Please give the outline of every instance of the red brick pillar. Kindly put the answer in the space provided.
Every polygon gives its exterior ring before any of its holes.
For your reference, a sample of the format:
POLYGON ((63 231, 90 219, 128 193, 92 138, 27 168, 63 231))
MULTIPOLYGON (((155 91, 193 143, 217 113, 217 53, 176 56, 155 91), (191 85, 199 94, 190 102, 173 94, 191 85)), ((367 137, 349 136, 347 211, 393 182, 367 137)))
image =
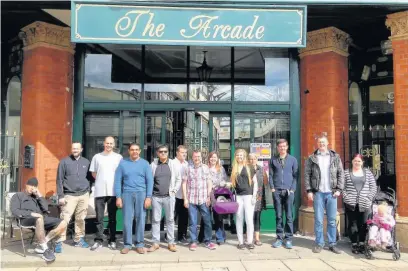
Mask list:
POLYGON ((56 192, 56 176, 59 160, 70 152, 70 147, 72 132, 72 113, 73 61, 74 47, 70 41, 70 28, 58 26, 42 22, 36 22, 23 28, 21 36, 24 43, 24 55, 22 79, 22 131, 23 135, 22 146, 22 153, 25 145, 31 145, 35 146, 35 163, 33 169, 23 168, 21 182, 23 188, 27 179, 34 176, 38 178, 40 191, 45 195, 50 196, 56 192))
POLYGON ((395 132, 396 176, 398 205, 397 214, 398 212, 397 225, 397 238, 403 248, 406 250, 408 249, 408 219, 408 11, 396 13, 387 16, 386 25, 391 31, 390 41, 392 39, 393 57, 394 81, 394 100, 395 132))
MULTIPOLYGON (((302 169, 307 158, 313 151, 317 149, 316 136, 326 133, 329 141, 329 148, 334 150, 339 153, 344 164, 345 159, 344 153, 348 156, 348 47, 349 35, 346 33, 334 27, 327 28, 314 31, 307 33, 307 47, 300 50, 300 65, 301 107, 302 112, 301 123, 301 145, 302 169)), ((314 215, 312 202, 307 200, 307 194, 304 190, 304 179, 303 171, 301 175, 302 183, 302 205, 300 209, 299 220, 299 228, 303 234, 313 234, 314 230, 314 215)), ((339 200, 339 231, 344 232, 342 203, 339 200)))

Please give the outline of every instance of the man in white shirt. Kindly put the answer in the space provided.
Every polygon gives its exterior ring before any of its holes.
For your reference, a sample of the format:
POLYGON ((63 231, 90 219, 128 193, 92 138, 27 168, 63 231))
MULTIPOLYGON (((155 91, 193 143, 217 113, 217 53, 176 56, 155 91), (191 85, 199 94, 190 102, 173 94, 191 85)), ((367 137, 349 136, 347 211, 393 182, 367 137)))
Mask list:
POLYGON ((94 251, 101 247, 102 247, 104 226, 103 224, 105 208, 107 206, 109 221, 108 227, 110 236, 108 242, 108 247, 113 250, 116 249, 116 213, 117 209, 116 204, 116 199, 114 191, 114 178, 116 169, 122 159, 122 155, 113 152, 115 145, 115 141, 113 137, 109 136, 104 139, 104 151, 95 155, 91 161, 90 170, 95 180, 94 195, 95 201, 96 223, 97 232, 94 240, 95 242, 91 248, 92 251, 94 251))
MULTIPOLYGON (((188 218, 188 209, 184 207, 184 202, 183 195, 181 187, 176 194, 175 215, 178 221, 178 229, 177 240, 178 242, 188 244, 187 236, 188 218)), ((186 161, 187 155, 187 149, 184 145, 177 146, 176 157, 173 161, 179 169, 181 178, 185 177, 187 170, 188 166, 188 162, 186 161)))

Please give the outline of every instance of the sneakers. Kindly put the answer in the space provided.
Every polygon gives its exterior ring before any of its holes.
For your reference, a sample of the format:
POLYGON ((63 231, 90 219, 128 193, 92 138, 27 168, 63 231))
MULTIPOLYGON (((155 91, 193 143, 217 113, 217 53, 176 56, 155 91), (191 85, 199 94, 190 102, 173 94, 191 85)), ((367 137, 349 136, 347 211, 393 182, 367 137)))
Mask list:
POLYGON ((39 254, 43 254, 47 249, 40 245, 37 245, 37 246, 34 250, 35 253, 39 254))
POLYGON ((62 253, 62 242, 57 242, 55 248, 55 253, 62 253))
POLYGON ((333 245, 329 247, 329 250, 336 254, 341 254, 341 250, 336 247, 338 246, 333 245))
POLYGON ((255 248, 254 244, 250 243, 252 244, 248 244, 247 247, 250 251, 251 250, 255 248))
POLYGON ((274 248, 278 248, 282 246, 283 243, 281 239, 277 239, 272 245, 274 248))
POLYGON ((74 242, 74 246, 77 247, 88 248, 89 246, 87 242, 85 241, 83 237, 82 236, 78 242, 74 242))
POLYGON ((97 241, 92 245, 93 246, 89 249, 92 251, 95 251, 102 247, 102 243, 97 241))
POLYGON ((187 238, 185 237, 180 238, 182 239, 178 239, 178 243, 181 244, 189 244, 189 242, 187 238))
POLYGON ((197 248, 197 244, 196 243, 192 243, 191 245, 190 243, 189 250, 191 251, 195 251, 197 248))
POLYGON ((245 249, 245 245, 243 244, 239 244, 238 243, 237 248, 241 250, 245 249))
POLYGON ((108 247, 112 250, 116 250, 116 242, 110 242, 108 245, 108 247))
POLYGON ((215 250, 216 249, 216 245, 214 243, 210 242, 206 243, 205 247, 209 249, 210 250, 215 250))
POLYGON ((286 249, 292 249, 293 248, 292 241, 288 240, 284 243, 286 249))
POLYGON ((315 253, 320 253, 322 250, 322 246, 316 245, 315 245, 312 250, 314 254, 315 253))
POLYGON ((42 259, 46 261, 47 262, 51 262, 55 261, 56 258, 54 252, 50 249, 46 249, 42 256, 42 259))

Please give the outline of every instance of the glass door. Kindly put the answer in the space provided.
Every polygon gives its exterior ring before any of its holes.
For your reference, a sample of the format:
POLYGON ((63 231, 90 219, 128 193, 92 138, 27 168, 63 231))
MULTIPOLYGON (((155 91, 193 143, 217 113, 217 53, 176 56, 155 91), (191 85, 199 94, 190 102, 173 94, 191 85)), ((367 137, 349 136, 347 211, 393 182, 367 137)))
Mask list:
POLYGON ((168 111, 170 112, 146 112, 145 115, 144 134, 145 138, 144 153, 144 157, 149 163, 153 161, 154 158, 156 158, 156 149, 159 145, 166 144, 169 148, 169 157, 172 158, 175 156, 175 151, 174 132, 174 112, 168 111))
POLYGON ((209 151, 217 151, 222 165, 228 174, 228 176, 231 169, 232 160, 231 162, 231 152, 233 151, 231 148, 231 125, 230 127, 231 122, 231 118, 230 114, 220 113, 210 113, 210 127, 213 127, 209 131, 209 151))
POLYGON ((123 157, 129 157, 128 150, 130 144, 133 143, 141 144, 141 117, 139 112, 122 111, 121 127, 120 131, 121 131, 119 138, 120 150, 123 157))

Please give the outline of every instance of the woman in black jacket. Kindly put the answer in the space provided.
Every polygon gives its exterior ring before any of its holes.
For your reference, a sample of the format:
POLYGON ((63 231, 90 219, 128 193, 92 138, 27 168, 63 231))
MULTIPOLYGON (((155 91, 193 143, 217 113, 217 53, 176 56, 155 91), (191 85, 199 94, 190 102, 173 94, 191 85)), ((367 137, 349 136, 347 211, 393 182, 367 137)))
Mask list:
POLYGON ((363 169, 363 158, 361 154, 354 154, 352 161, 352 170, 347 169, 345 172, 345 186, 343 192, 343 199, 345 206, 345 213, 347 218, 349 235, 352 245, 352 252, 356 254, 362 252, 364 249, 364 244, 366 233, 366 222, 369 214, 371 213, 372 201, 377 191, 376 183, 372 172, 368 169, 363 169))

